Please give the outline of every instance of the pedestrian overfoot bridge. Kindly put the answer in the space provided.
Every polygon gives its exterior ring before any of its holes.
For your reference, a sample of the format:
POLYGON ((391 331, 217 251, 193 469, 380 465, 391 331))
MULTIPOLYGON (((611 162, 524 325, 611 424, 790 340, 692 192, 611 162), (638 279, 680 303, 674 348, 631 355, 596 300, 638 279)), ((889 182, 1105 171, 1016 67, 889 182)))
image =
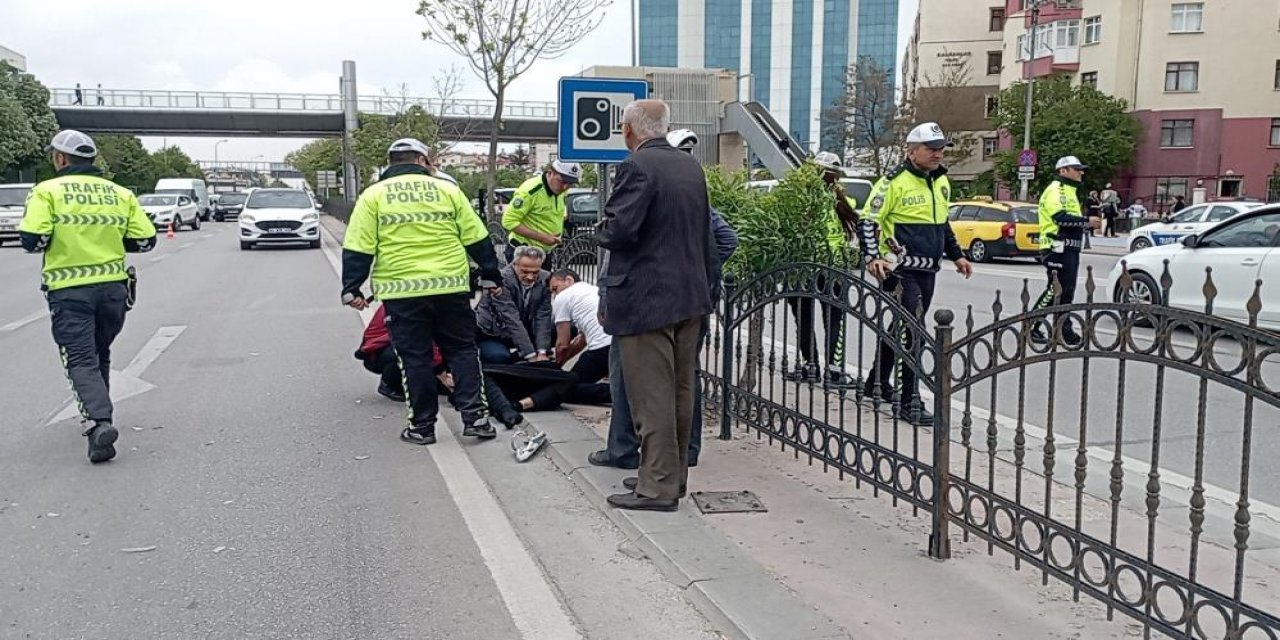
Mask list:
MULTIPOLYGON (((91 133, 114 133, 153 136, 208 136, 341 137, 344 130, 343 98, 339 95, 270 93, 56 88, 51 90, 51 106, 61 126, 91 133)), ((489 139, 496 102, 489 100, 385 97, 361 97, 357 99, 357 112, 394 116, 417 104, 440 120, 441 126, 476 141, 489 139)), ((555 102, 505 101, 498 138, 505 142, 547 142, 556 140, 558 110, 555 102)))

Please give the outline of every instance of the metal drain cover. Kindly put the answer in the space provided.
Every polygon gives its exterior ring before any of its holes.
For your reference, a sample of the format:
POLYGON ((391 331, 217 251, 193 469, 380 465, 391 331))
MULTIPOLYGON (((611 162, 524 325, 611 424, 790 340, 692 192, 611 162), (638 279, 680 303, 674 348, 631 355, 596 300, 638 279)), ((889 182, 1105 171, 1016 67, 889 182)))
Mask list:
POLYGON ((690 496, 703 514, 718 513, 768 512, 762 501, 753 492, 744 490, 743 491, 693 492, 690 496))

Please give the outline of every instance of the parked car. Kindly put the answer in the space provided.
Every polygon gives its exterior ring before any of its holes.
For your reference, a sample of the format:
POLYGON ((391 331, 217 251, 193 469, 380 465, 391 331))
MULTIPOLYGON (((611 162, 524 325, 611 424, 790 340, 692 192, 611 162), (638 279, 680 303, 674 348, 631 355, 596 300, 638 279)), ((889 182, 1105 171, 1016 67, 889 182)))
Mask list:
POLYGON ((598 222, 600 210, 600 193, 590 189, 583 189, 574 188, 565 193, 566 218, 564 235, 567 237, 576 233, 587 232, 598 222))
POLYGON ((156 185, 154 193, 159 194, 173 194, 186 195, 197 204, 200 220, 207 221, 212 218, 213 208, 206 184, 203 180, 186 178, 169 178, 159 180, 156 185))
POLYGON ((952 203, 949 210, 950 225, 962 250, 973 262, 986 262, 995 257, 1039 257, 1039 244, 1038 205, 1022 202, 997 202, 987 198, 976 198, 972 200, 952 203))
POLYGON ((239 215, 240 249, 247 250, 259 244, 273 244, 306 242, 313 250, 320 247, 319 215, 310 196, 304 190, 281 188, 259 188, 250 193, 239 215))
POLYGON ((215 207, 213 218, 216 221, 221 222, 230 219, 234 219, 239 216, 248 197, 246 193, 225 193, 220 195, 219 199, 215 207))
POLYGON ((1142 249, 1123 258, 1134 282, 1128 291, 1117 285, 1122 275, 1122 263, 1118 263, 1109 276, 1113 301, 1160 305, 1198 311, 1205 310, 1204 286, 1207 266, 1212 268, 1212 278, 1217 292, 1213 306, 1213 314, 1241 322, 1248 321, 1246 306, 1254 291, 1256 281, 1262 280, 1260 326, 1273 330, 1280 330, 1280 205, 1269 205, 1239 214, 1212 225, 1205 231, 1184 236, 1180 242, 1142 249), (1172 283, 1166 300, 1160 283, 1166 259, 1172 283))
MULTIPOLYGON (((859 209, 864 207, 874 186, 873 182, 863 179, 847 177, 838 180, 848 196, 852 196, 857 203, 859 209)), ((767 193, 775 188, 779 184, 779 180, 758 180, 749 182, 745 185, 748 189, 767 193)))
POLYGON ((180 230, 183 226, 187 226, 194 231, 200 228, 199 206, 188 196, 175 194, 147 194, 139 197, 139 204, 157 229, 167 229, 171 224, 175 230, 180 230))
POLYGON ((24 183, 20 184, 0 184, 0 245, 7 241, 19 239, 17 228, 25 210, 25 200, 35 184, 24 183))
POLYGON ((1215 224, 1242 213, 1262 206, 1261 202, 1239 201, 1219 201, 1190 206, 1157 222, 1145 225, 1131 232, 1130 251, 1137 251, 1154 246, 1175 244, 1188 235, 1203 232, 1215 224))

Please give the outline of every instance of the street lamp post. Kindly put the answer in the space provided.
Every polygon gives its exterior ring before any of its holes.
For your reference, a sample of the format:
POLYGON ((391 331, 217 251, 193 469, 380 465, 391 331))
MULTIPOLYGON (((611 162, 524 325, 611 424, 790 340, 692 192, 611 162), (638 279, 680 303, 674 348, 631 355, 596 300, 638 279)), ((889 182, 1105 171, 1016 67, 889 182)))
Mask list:
MULTIPOLYGON (((1036 34, 1037 30, 1040 6, 1046 0, 1031 0, 1028 6, 1031 12, 1030 43, 1030 49, 1028 61, 1029 69, 1025 100, 1024 132, 1023 141, 1023 151, 1031 150, 1031 129, 1035 75, 1034 63, 1036 58, 1037 42, 1036 34)), ((1028 195, 1030 178, 1022 178, 1020 182, 1020 200, 1026 202, 1028 195)))
POLYGON ((214 168, 218 167, 218 145, 219 145, 228 141, 227 139, 223 139, 214 143, 213 149, 214 155, 214 168))

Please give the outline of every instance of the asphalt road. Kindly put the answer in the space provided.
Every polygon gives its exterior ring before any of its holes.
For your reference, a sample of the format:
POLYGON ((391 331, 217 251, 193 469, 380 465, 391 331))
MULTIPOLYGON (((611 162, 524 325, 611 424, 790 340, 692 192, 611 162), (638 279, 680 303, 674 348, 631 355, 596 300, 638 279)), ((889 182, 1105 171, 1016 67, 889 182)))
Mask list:
POLYGON ((442 639, 716 637, 675 587, 662 580, 652 565, 619 552, 625 540, 543 457, 517 466, 502 439, 481 445, 447 438, 430 450, 398 442, 404 410, 373 393, 376 381, 351 356, 361 333, 358 316, 337 304, 337 279, 322 251, 302 249, 239 251, 232 224, 210 224, 201 232, 182 232, 152 253, 132 258, 141 275, 140 300, 116 345, 114 366, 142 380, 117 378, 115 386, 138 394, 117 403, 118 459, 91 467, 76 419, 49 423, 70 399, 38 291, 39 259, 11 246, 0 248, 0 351, 3 355, 0 478, 0 638, 438 638, 442 639))

